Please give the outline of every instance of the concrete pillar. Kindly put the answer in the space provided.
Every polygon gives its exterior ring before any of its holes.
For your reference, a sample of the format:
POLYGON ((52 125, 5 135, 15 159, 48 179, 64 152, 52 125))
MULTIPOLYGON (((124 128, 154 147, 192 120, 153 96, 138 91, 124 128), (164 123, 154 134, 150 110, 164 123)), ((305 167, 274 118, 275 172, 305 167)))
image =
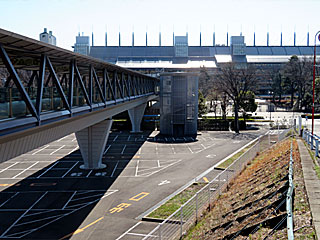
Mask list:
POLYGON ((132 127, 132 133, 137 133, 141 132, 140 128, 142 119, 144 114, 144 113, 147 103, 145 103, 143 104, 138 106, 134 108, 128 110, 128 113, 131 121, 132 127))
POLYGON ((106 165, 102 164, 102 160, 103 154, 107 141, 112 123, 112 119, 108 119, 88 127, 76 132, 76 137, 81 153, 82 157, 85 163, 79 167, 85 169, 101 169, 106 167, 106 165))

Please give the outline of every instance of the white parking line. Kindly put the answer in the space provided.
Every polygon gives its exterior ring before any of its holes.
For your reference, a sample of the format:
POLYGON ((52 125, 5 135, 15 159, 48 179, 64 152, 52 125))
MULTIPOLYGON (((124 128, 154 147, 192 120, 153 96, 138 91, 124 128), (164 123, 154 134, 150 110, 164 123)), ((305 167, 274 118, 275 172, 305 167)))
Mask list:
POLYGON ((20 175, 26 171, 30 169, 35 165, 40 162, 38 160, 37 162, 33 164, 24 170, 19 173, 13 177, 13 179, 20 175))
POLYGON ((46 146, 40 149, 33 153, 31 154, 34 155, 47 148, 48 147, 50 146, 48 145, 46 145, 46 146))
POLYGON ((135 176, 137 176, 138 172, 139 161, 138 159, 135 172, 135 176))
POLYGON ((127 145, 126 144, 123 148, 122 153, 121 151, 121 155, 123 155, 127 145))
POLYGON ((190 148, 188 144, 186 144, 187 147, 192 154, 194 153, 191 148, 190 148))
POLYGON ((80 161, 76 162, 64 175, 60 178, 63 178, 76 166, 79 162, 80 161))
POLYGON ((86 176, 86 178, 88 178, 90 174, 91 174, 93 170, 89 171, 89 172, 86 176))
POLYGON ((124 233, 115 240, 120 240, 122 238, 128 233, 140 224, 142 223, 140 222, 137 223, 133 226, 130 228, 124 233))
POLYGON ((48 192, 45 192, 40 198, 31 205, 29 209, 22 214, 5 232, 4 231, 0 237, 4 237, 20 220, 21 219, 37 204, 48 192))
POLYGON ((173 152, 173 154, 177 154, 176 153, 172 144, 170 144, 171 148, 173 152))
POLYGON ((69 152, 66 154, 68 155, 75 151, 79 149, 79 146, 77 146, 69 152))
POLYGON ((112 178, 116 170, 119 163, 119 162, 118 160, 113 171, 111 175, 112 178))
POLYGON ((20 193, 18 192, 16 192, 16 193, 4 202, 0 205, 0 208, 13 198, 18 194, 20 193))
POLYGON ((52 155, 56 152, 63 148, 65 145, 62 145, 62 146, 50 153, 49 155, 52 155))
POLYGON ((158 167, 160 167, 160 162, 161 161, 157 160, 158 167))
POLYGON ((115 142, 119 135, 117 135, 113 140, 113 142, 115 142))
POLYGON ((6 168, 1 170, 0 173, 1 173, 7 170, 15 165, 19 163, 20 162, 15 162, 15 163, 11 165, 6 168))
POLYGON ((54 164, 41 174, 38 176, 36 177, 39 178, 50 170, 57 164, 58 164, 58 162, 57 160, 54 164))
POLYGON ((104 152, 103 155, 105 155, 111 146, 110 144, 104 152))
POLYGON ((66 209, 65 208, 69 203, 77 192, 78 191, 74 191, 74 192, 71 196, 63 207, 62 210, 66 209))
POLYGON ((63 137, 56 141, 59 142, 68 137, 70 135, 66 135, 68 136, 63 137))

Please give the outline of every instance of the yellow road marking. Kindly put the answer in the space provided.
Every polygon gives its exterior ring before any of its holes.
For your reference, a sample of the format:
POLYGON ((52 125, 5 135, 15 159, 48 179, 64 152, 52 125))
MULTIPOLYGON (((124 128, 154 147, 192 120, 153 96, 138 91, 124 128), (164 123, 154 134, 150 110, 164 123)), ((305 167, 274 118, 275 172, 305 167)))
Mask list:
POLYGON ((140 156, 135 156, 132 158, 136 159, 141 157, 140 156))
POLYGON ((207 183, 210 181, 205 177, 203 177, 203 180, 207 183))
POLYGON ((133 197, 128 200, 135 201, 139 201, 148 195, 150 194, 146 192, 142 192, 133 197))
POLYGON ((13 184, 0 184, 1 187, 10 186, 15 185, 13 184))
POLYGON ((93 222, 82 228, 80 228, 73 232, 59 239, 60 240, 62 240, 68 238, 73 235, 75 235, 82 232, 87 228, 93 225, 103 219, 105 217, 102 217, 98 219, 93 222))

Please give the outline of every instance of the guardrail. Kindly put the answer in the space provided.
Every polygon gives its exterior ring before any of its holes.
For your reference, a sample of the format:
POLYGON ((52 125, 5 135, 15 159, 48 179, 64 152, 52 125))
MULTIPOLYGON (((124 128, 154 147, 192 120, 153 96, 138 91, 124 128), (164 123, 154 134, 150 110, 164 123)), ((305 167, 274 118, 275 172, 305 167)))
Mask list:
POLYGON ((315 151, 315 156, 318 157, 320 156, 319 151, 319 145, 320 137, 315 134, 312 135, 311 132, 305 129, 303 129, 302 136, 303 138, 310 147, 310 149, 315 151))
MULTIPOLYGON (((264 137, 260 137, 254 145, 249 150, 244 153, 228 167, 200 190, 191 198, 172 214, 162 222, 157 225, 152 231, 143 238, 143 240, 152 239, 181 239, 184 234, 193 224, 198 222, 204 210, 211 208, 211 203, 221 194, 223 190, 228 188, 228 184, 237 174, 243 170, 247 163, 254 159, 257 153, 261 151, 261 143, 265 142, 270 144, 270 139, 266 134, 264 137)), ((283 140, 286 136, 289 130, 278 133, 277 141, 283 140)))

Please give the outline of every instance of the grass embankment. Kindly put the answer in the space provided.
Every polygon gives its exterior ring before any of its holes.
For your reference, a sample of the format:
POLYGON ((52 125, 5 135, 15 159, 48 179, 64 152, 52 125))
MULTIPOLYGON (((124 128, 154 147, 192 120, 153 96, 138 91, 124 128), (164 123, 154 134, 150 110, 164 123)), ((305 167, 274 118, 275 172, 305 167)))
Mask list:
POLYGON ((149 214, 147 217, 152 218, 165 219, 168 217, 178 209, 179 209, 181 205, 182 205, 198 192, 198 191, 206 185, 206 183, 194 183, 184 190, 177 195, 172 198, 149 214))
POLYGON ((225 161, 218 166, 216 167, 219 169, 226 169, 228 167, 243 154, 251 148, 256 142, 255 142, 251 144, 240 151, 225 161))
MULTIPOLYGON (((214 203, 212 209, 187 235, 184 239, 230 239, 236 237, 233 239, 264 239, 272 230, 286 215, 286 209, 285 198, 288 187, 288 165, 290 157, 290 140, 277 144, 261 154, 254 159, 239 176, 232 181, 229 186, 229 190, 223 193, 214 203)), ((311 223, 311 217, 310 210, 306 196, 300 161, 300 157, 295 140, 293 153, 294 165, 294 180, 295 188, 293 212, 294 217, 295 239, 314 239, 314 230, 311 223)), ((287 239, 287 231, 284 223, 269 239, 287 239)))

